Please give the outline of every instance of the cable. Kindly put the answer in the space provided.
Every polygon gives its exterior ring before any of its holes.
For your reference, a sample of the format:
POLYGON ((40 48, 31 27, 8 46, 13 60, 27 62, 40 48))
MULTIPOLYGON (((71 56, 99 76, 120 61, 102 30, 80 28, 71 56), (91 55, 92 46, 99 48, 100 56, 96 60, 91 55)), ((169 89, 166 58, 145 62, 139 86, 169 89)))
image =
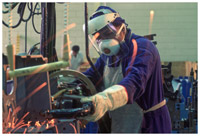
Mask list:
POLYGON ((38 34, 40 34, 39 30, 38 32, 37 30, 34 23, 34 16, 35 14, 38 15, 42 13, 35 13, 36 8, 38 4, 37 2, 36 4, 33 11, 32 20, 32 24, 34 31, 38 34))
POLYGON ((35 47, 41 43, 39 42, 35 44, 34 44, 28 52, 29 55, 31 55, 33 51, 38 47, 35 47))
POLYGON ((7 24, 2 20, 3 24, 7 27, 10 28, 14 28, 18 27, 21 23, 23 16, 24 9, 23 8, 23 4, 20 4, 18 8, 18 13, 20 16, 20 18, 17 24, 13 26, 10 26, 7 24), (23 10, 20 14, 19 11, 20 11, 23 10))
MULTIPOLYGON (((16 7, 18 3, 12 3, 11 10, 12 10, 16 7)), ((9 12, 10 9, 6 10, 8 11, 2 11, 3 15, 4 14, 10 13, 9 12)), ((5 5, 5 4, 9 4, 8 3, 4 3, 5 8, 6 6, 6 8, 10 8, 9 7, 5 5)))
POLYGON ((27 26, 28 22, 25 22, 25 53, 27 53, 27 26))
MULTIPOLYGON (((32 15, 33 4, 31 2, 31 8, 29 9, 30 13, 28 18, 27 19, 23 19, 22 17, 22 21, 27 22, 29 21, 32 15)), ((29 5, 29 4, 30 3, 26 4, 29 5)), ((28 7, 29 7, 29 6, 28 5, 28 7)), ((25 7, 24 6, 24 8, 25 8, 25 7)))

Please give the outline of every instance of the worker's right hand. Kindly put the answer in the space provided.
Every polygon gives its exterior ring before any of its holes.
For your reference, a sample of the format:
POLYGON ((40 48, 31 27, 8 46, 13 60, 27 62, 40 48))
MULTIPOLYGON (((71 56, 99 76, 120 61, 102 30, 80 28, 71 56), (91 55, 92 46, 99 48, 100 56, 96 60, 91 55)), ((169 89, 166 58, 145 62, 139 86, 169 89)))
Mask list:
POLYGON ((94 113, 91 115, 87 115, 89 116, 79 118, 79 119, 83 119, 85 120, 94 122, 99 120, 106 112, 110 110, 111 111, 124 105, 127 103, 128 99, 127 93, 124 87, 120 85, 114 85, 107 89, 102 92, 98 93, 97 94, 93 96, 87 97, 82 98, 81 101, 82 103, 91 102, 92 100, 94 107, 94 113))

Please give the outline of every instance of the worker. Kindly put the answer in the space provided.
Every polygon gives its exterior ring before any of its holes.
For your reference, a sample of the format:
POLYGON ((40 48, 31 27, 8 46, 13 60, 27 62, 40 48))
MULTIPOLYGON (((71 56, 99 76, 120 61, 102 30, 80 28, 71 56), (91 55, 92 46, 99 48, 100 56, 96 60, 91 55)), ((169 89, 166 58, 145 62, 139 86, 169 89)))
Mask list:
MULTIPOLYGON (((100 6, 92 15, 88 23, 88 33, 94 37, 88 39, 94 39, 98 48, 99 48, 101 54, 94 65, 103 79, 105 89, 103 91, 91 96, 80 99, 82 103, 92 101, 95 108, 93 114, 79 119, 95 122, 102 118, 105 113, 109 110, 113 122, 112 112, 135 103, 139 105, 143 113, 143 118, 140 133, 171 133, 171 122, 169 113, 164 96, 163 91, 161 69, 161 63, 158 50, 152 42, 145 38, 132 33, 124 19, 112 8, 105 6, 100 6)), ((94 68, 89 68, 84 74, 91 79, 92 83, 96 83, 102 78, 97 78, 94 68)), ((134 122, 134 118, 125 118, 123 115, 134 111, 127 108, 123 109, 118 117, 121 121, 134 122)), ((122 128, 125 123, 118 122, 118 125, 122 128)), ((131 126, 127 122, 127 126, 131 126)), ((135 125, 141 125, 136 123, 135 123, 135 125)), ((125 129, 124 133, 126 133, 125 129)))
POLYGON ((80 67, 83 63, 83 56, 81 52, 80 51, 79 52, 80 48, 78 45, 74 45, 72 48, 71 54, 69 55, 71 55, 70 66, 69 68, 73 70, 75 70, 80 71, 80 67))

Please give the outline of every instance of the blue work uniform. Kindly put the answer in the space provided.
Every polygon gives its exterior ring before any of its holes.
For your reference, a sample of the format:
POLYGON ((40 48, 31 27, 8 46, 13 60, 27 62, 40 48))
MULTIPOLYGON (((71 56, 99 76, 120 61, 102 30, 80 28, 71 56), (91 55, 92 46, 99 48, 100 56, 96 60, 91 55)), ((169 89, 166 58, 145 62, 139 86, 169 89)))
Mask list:
MULTIPOLYGON (((125 38, 125 43, 128 45, 129 51, 126 57, 122 58, 121 63, 122 61, 122 70, 124 78, 118 83, 126 88, 128 95, 128 104, 132 104, 135 101, 143 110, 147 110, 156 105, 164 100, 164 94, 162 82, 161 64, 160 57, 159 53, 156 47, 147 39, 143 37, 133 34, 129 28, 125 38), (137 54, 135 58, 132 64, 132 58, 135 46, 133 44, 132 39, 135 39, 137 43, 137 54)), ((166 105, 154 111, 151 111, 144 114, 141 130, 142 133, 171 133, 171 121, 168 109, 166 105)), ((103 61, 102 57, 108 57, 102 54, 95 64, 96 69, 98 70, 102 77, 105 65, 105 61, 103 61)), ((90 78, 93 83, 98 83, 99 79, 95 76, 95 71, 90 67, 84 74, 90 78)))

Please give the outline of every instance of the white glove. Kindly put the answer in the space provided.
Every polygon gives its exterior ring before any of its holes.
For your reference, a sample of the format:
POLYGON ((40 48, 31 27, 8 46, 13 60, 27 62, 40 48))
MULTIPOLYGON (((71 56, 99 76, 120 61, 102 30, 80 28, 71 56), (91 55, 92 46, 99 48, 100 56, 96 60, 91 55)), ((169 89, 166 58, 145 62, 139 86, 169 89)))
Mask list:
POLYGON ((86 116, 87 117, 78 118, 81 119, 94 122, 100 119, 107 111, 111 111, 116 109, 127 104, 128 100, 128 96, 126 90, 123 86, 119 85, 114 85, 101 92, 96 94, 96 95, 89 97, 85 97, 81 99, 81 102, 84 103, 90 101, 92 101, 93 102, 95 111, 94 114, 86 116))

